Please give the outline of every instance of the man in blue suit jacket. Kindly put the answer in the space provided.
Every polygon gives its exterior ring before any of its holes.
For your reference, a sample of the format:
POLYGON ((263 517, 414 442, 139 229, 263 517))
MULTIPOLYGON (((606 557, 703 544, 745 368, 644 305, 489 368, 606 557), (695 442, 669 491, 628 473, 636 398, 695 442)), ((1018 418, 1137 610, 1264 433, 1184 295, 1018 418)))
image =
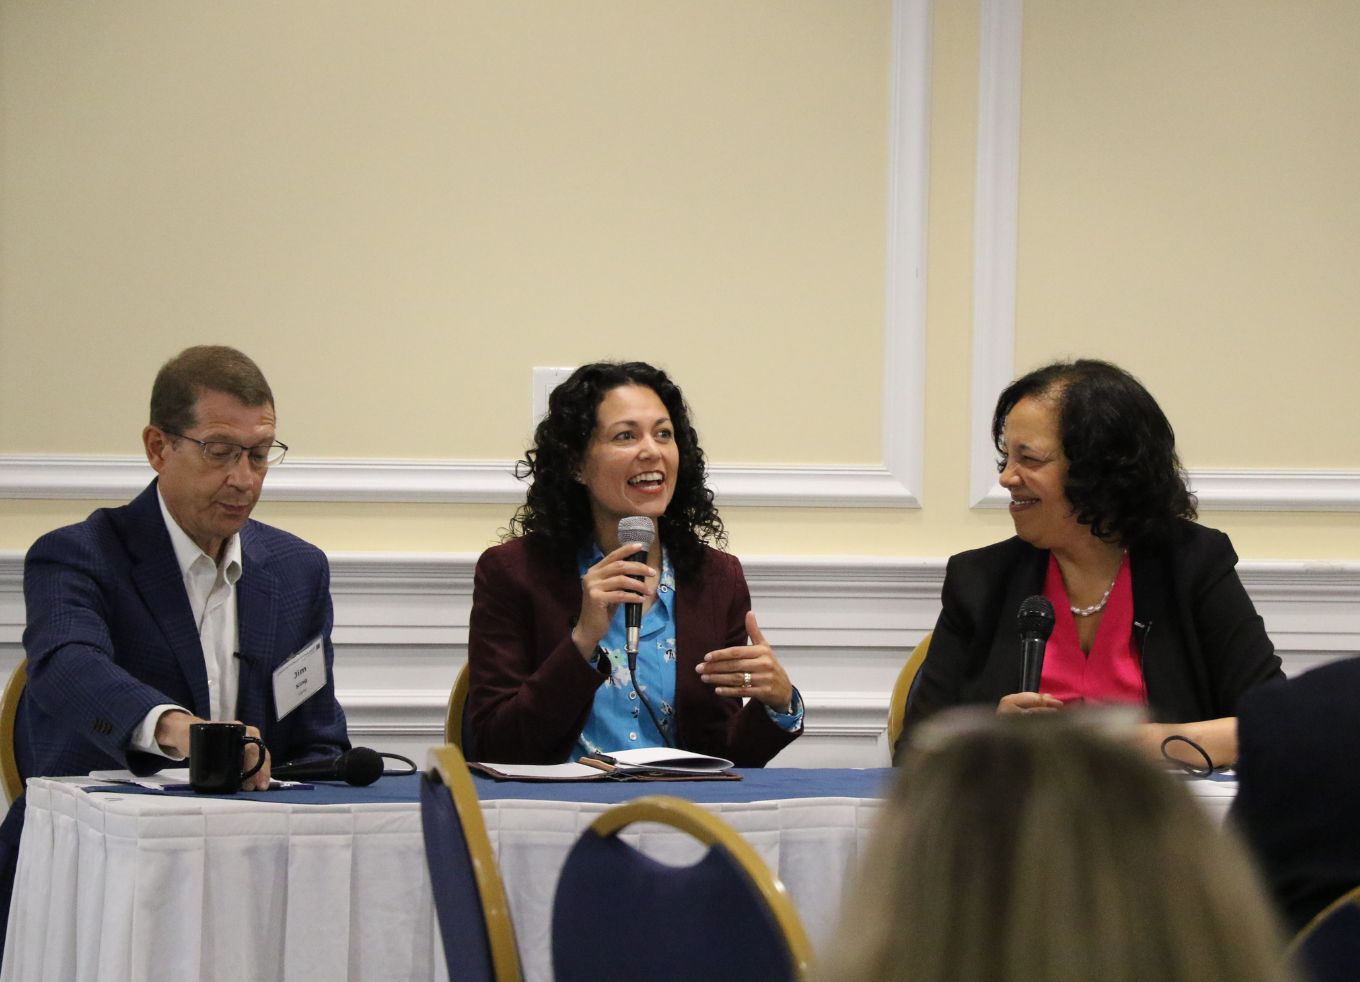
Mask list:
MULTIPOLYGON (((162 367, 153 387, 150 424, 143 431, 144 450, 158 477, 127 507, 96 510, 86 521, 46 534, 30 549, 24 566, 27 621, 24 639, 29 679, 16 719, 16 756, 23 777, 84 774, 93 769, 126 768, 143 773, 186 761, 191 723, 213 719, 239 719, 268 746, 270 759, 287 761, 336 755, 349 748, 343 711, 335 699, 328 566, 323 552, 292 535, 249 519, 270 464, 280 462, 286 447, 276 441, 273 395, 257 365, 235 349, 206 346, 188 349, 162 367), (304 662, 321 677, 300 704, 276 705, 274 673, 296 654, 287 674, 304 662)), ((0 933, 3 927, 24 808, 20 797, 0 828, 0 933)), ((266 787, 269 759, 246 788, 266 787)))

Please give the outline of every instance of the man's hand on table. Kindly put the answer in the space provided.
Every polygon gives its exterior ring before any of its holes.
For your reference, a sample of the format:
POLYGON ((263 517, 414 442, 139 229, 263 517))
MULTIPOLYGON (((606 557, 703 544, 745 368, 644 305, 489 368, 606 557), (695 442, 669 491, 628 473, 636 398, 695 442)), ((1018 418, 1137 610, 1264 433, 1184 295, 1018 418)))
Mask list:
MULTIPOLYGON (((190 756, 190 726, 196 723, 211 722, 180 710, 168 710, 162 714, 156 724, 155 741, 168 755, 188 760, 190 756)), ((263 791, 269 788, 271 777, 271 758, 266 749, 264 763, 260 770, 242 783, 241 789, 248 791, 263 791)), ((261 749, 255 744, 246 744, 244 750, 244 771, 250 771, 255 765, 261 749)), ((245 724, 246 735, 260 740, 260 733, 257 727, 245 724)), ((240 722, 238 719, 220 722, 240 722)))

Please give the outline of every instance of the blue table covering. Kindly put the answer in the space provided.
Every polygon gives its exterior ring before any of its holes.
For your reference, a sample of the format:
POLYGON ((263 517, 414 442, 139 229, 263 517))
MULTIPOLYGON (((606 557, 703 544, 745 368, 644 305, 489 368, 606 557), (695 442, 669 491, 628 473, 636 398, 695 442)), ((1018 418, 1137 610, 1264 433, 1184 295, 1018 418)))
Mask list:
MULTIPOLYGON (((743 802, 780 799, 833 797, 880 798, 886 794, 894 771, 890 768, 858 769, 765 768, 740 770, 742 781, 614 781, 536 782, 500 781, 474 773, 474 785, 482 800, 526 800, 571 801, 614 804, 646 795, 667 794, 703 803, 743 802)), ((191 791, 153 791, 129 785, 90 785, 85 791, 127 794, 153 794, 316 805, 394 803, 416 803, 419 799, 418 775, 385 776, 369 787, 353 787, 340 783, 315 782, 309 789, 284 789, 267 792, 239 792, 233 795, 198 795, 191 791)))

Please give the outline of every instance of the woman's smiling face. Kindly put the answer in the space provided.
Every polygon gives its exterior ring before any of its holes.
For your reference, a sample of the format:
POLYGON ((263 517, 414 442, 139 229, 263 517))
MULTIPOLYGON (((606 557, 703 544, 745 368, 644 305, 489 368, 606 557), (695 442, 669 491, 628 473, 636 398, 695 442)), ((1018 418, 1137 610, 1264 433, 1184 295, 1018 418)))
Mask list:
POLYGON ((612 541, 619 518, 635 515, 656 519, 663 515, 674 494, 681 456, 667 408, 654 390, 647 386, 622 385, 608 391, 597 407, 596 424, 582 461, 579 479, 588 491, 597 534, 605 541, 612 541))
POLYGON ((1090 529, 1078 523, 1065 492, 1069 463, 1063 451, 1059 427, 1059 404, 1052 395, 1026 397, 1017 402, 1006 418, 1003 432, 1006 458, 999 481, 1011 496, 1010 512, 1018 537, 1039 548, 1050 550, 1072 540, 1074 536, 1088 536, 1090 529))

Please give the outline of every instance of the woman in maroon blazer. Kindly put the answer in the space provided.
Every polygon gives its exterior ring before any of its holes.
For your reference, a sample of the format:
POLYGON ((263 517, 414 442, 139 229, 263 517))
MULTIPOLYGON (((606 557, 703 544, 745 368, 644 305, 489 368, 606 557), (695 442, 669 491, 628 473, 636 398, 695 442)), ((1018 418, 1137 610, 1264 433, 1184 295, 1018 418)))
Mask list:
POLYGON ((705 460, 680 389, 663 372, 645 363, 595 363, 581 367, 554 391, 518 474, 533 481, 503 543, 485 551, 477 563, 469 636, 470 687, 464 735, 471 757, 507 763, 554 763, 593 751, 668 745, 729 758, 739 766, 762 766, 802 731, 802 701, 756 624, 740 562, 705 543, 725 546, 726 534, 705 481, 705 460), (631 558, 644 548, 634 541, 620 545, 619 520, 641 515, 655 536, 644 563, 631 558), (624 608, 632 602, 644 608, 635 659, 625 652, 624 608))

